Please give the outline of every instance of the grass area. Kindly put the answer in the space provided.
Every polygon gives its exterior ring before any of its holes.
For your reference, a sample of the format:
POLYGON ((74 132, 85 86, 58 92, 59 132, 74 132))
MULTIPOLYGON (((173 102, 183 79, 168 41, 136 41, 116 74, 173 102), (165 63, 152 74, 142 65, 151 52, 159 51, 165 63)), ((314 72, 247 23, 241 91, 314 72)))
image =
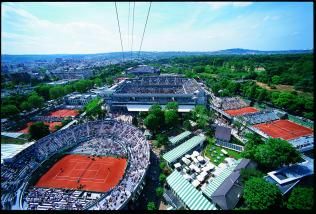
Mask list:
POLYGON ((275 89, 273 89, 269 86, 266 84, 261 82, 255 81, 257 85, 270 91, 283 91, 290 92, 295 91, 300 94, 312 96, 312 93, 305 92, 297 90, 294 89, 294 86, 290 85, 277 84, 273 86, 275 86, 275 89))
POLYGON ((224 148, 215 145, 215 139, 213 138, 208 138, 207 141, 208 143, 203 152, 203 154, 209 158, 211 162, 215 164, 216 165, 218 165, 223 162, 226 157, 228 156, 229 157, 235 158, 236 160, 241 158, 241 156, 238 152, 224 148), (221 151, 221 149, 225 149, 227 151, 228 155, 226 156, 226 155, 221 156, 220 154, 224 154, 221 151), (210 149, 215 148, 212 150, 210 149), (219 157, 219 159, 216 158, 219 157), (217 162, 214 161, 217 160, 217 162))
POLYGON ((27 138, 22 138, 24 139, 19 138, 17 139, 5 136, 1 136, 1 144, 17 144, 21 145, 27 142, 28 142, 27 138))

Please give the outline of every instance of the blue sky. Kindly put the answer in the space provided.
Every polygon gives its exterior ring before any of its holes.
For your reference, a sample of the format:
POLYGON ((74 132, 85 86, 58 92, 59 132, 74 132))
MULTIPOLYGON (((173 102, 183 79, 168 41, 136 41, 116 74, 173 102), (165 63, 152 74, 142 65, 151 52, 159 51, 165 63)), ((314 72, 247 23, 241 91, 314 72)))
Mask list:
MULTIPOLYGON (((313 2, 177 2, 153 2, 142 48, 145 51, 212 51, 233 48, 240 48, 264 50, 313 49, 313 2)), ((93 2, 89 3, 81 2, 33 2, 1 3, 1 48, 2 54, 41 54, 76 53, 97 53, 121 51, 114 2, 93 2)), ((117 2, 118 7, 124 50, 128 51, 132 49, 138 51, 149 5, 149 2, 135 2, 135 19, 133 41, 133 47, 131 47, 131 27, 132 23, 130 18, 130 31, 128 31, 128 16, 129 2, 117 2)), ((130 3, 130 8, 132 12, 133 3, 130 3)))

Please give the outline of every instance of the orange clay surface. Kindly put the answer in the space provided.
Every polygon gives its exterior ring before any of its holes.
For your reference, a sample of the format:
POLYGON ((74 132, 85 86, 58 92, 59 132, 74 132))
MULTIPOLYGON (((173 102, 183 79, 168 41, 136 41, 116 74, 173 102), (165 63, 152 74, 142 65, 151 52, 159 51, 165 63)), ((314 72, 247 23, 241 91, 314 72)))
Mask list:
MULTIPOLYGON (((44 124, 49 125, 49 129, 51 132, 55 131, 55 126, 58 125, 62 125, 62 123, 60 122, 44 122, 44 124)), ((23 129, 18 131, 19 132, 23 132, 21 133, 28 134, 29 132, 29 127, 35 122, 28 122, 26 125, 27 127, 23 129)))
POLYGON ((59 117, 77 116, 80 113, 77 110, 63 109, 59 110, 58 110, 50 113, 48 116, 59 117))
POLYGON ((303 136, 311 134, 313 134, 313 130, 295 123, 288 120, 277 120, 270 123, 265 123, 254 125, 255 128, 257 128, 268 135, 274 138, 281 138, 285 140, 289 140, 297 138, 303 136))
POLYGON ((258 112, 259 111, 255 108, 251 107, 245 107, 243 108, 230 110, 226 110, 225 112, 232 116, 236 116, 245 114, 250 113, 258 112))
POLYGON ((119 182, 123 176, 127 162, 125 158, 101 157, 94 157, 95 161, 87 157, 89 156, 77 155, 67 155, 65 156, 51 167, 39 180, 36 184, 35 187, 54 188, 77 189, 81 186, 83 190, 98 192, 106 192, 115 187, 119 182))

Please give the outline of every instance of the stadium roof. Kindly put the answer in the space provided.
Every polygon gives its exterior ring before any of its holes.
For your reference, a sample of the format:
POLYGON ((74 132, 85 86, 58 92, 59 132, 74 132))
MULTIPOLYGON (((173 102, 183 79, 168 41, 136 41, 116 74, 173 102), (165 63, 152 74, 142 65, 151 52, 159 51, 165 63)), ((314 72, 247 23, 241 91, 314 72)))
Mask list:
POLYGON ((219 140, 228 141, 230 141, 231 135, 231 128, 226 127, 222 126, 219 126, 219 124, 216 128, 215 134, 215 138, 219 140))
POLYGON ((169 138, 169 140, 173 145, 179 142, 190 135, 191 133, 190 131, 186 131, 174 137, 169 138))
POLYGON ((191 210, 216 210, 216 209, 215 205, 202 195, 202 193, 192 186, 192 184, 187 181, 179 172, 175 170, 172 174, 167 177, 167 182, 176 194, 187 207, 191 210))
POLYGON ((4 136, 12 138, 17 138, 22 135, 24 134, 21 132, 1 132, 1 136, 4 136))
MULTIPOLYGON (((142 111, 146 112, 150 110, 148 109, 152 106, 150 105, 127 105, 126 104, 128 111, 133 112, 144 112, 142 111)), ((193 109, 194 109, 195 106, 193 105, 179 105, 178 110, 178 112, 189 112, 193 109)), ((165 105, 161 105, 161 106, 164 110, 165 106, 165 105)))
POLYGON ((184 155, 188 152, 206 139, 205 136, 198 135, 200 136, 195 136, 186 141, 170 151, 164 154, 163 157, 168 163, 171 163, 178 159, 180 157, 184 155))
POLYGON ((8 159, 12 158, 25 149, 33 144, 35 142, 29 142, 31 143, 26 143, 22 145, 14 144, 1 144, 1 163, 2 163, 4 159, 8 159))
POLYGON ((279 184, 285 184, 292 181, 302 178, 306 176, 314 174, 314 170, 313 166, 314 164, 314 160, 309 158, 309 160, 305 161, 304 162, 279 169, 278 170, 267 173, 267 174, 279 184))
POLYGON ((229 167, 228 167, 221 172, 222 173, 213 179, 207 186, 203 192, 204 194, 210 198, 211 198, 212 194, 216 191, 228 176, 232 173, 236 166, 240 163, 242 159, 240 159, 236 161, 236 163, 229 167))

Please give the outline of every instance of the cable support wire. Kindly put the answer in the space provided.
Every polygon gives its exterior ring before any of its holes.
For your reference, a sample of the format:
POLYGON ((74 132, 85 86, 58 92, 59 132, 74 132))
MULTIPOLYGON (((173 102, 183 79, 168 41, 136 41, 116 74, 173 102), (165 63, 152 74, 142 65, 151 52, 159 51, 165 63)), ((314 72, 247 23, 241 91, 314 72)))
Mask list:
POLYGON ((118 26, 120 36, 121 46, 122 51, 123 63, 124 61, 124 51, 122 39, 120 26, 118 13, 116 1, 115 4, 116 14, 118 26))
POLYGON ((138 54, 138 58, 139 58, 141 49, 142 47, 144 36, 146 28, 149 15, 151 7, 151 3, 153 2, 150 2, 150 3, 147 15, 145 24, 143 33, 141 42, 140 47, 138 54))

